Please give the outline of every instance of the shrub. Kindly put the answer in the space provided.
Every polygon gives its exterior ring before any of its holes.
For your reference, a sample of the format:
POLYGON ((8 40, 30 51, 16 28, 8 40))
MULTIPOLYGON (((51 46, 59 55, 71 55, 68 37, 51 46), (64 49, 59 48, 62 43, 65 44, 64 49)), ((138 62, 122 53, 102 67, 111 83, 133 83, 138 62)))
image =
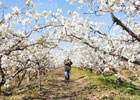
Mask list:
POLYGON ((101 75, 102 73, 100 70, 96 71, 95 75, 96 74, 97 75, 101 75))
POLYGON ((116 94, 117 93, 111 92, 109 96, 109 100, 115 100, 116 94))
POLYGON ((136 91, 135 90, 131 88, 127 88, 125 92, 126 93, 130 94, 131 95, 135 95, 136 93, 136 91))
POLYGON ((136 81, 138 79, 134 76, 129 76, 129 80, 130 79, 134 81, 136 81))
POLYGON ((104 100, 109 98, 105 95, 101 97, 101 100, 104 100))

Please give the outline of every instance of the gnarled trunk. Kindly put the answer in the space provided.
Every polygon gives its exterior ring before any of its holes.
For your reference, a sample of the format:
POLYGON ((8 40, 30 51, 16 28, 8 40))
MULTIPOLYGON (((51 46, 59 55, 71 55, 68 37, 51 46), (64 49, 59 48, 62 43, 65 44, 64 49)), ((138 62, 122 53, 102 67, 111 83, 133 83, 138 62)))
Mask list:
POLYGON ((1 61, 2 57, 1 55, 0 57, 0 73, 1 77, 0 84, 0 95, 1 93, 1 87, 6 83, 5 74, 2 68, 2 59, 1 61))

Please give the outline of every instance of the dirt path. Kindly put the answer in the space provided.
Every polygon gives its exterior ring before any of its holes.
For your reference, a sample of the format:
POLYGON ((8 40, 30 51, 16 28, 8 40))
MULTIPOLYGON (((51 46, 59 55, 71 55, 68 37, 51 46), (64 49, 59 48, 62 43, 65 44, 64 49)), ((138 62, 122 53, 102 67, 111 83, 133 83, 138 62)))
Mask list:
MULTIPOLYGON (((0 100, 103 100, 103 98, 107 100, 113 100, 110 98, 116 98, 118 99, 114 99, 114 100, 118 100, 119 97, 120 100, 129 100, 130 100, 129 97, 132 98, 130 97, 134 98, 136 96, 129 95, 128 92, 119 92, 121 91, 113 88, 111 87, 114 86, 114 83, 110 83, 112 82, 113 79, 109 77, 107 77, 111 80, 110 82, 108 81, 109 86, 100 82, 101 78, 104 82, 105 77, 97 76, 93 74, 85 73, 86 72, 75 68, 72 68, 72 70, 70 74, 71 78, 70 77, 71 81, 69 82, 65 82, 64 79, 64 68, 58 68, 53 71, 42 74, 41 83, 42 84, 40 84, 38 79, 35 79, 30 82, 31 83, 26 83, 26 80, 24 80, 25 82, 20 87, 12 86, 8 88, 4 89, 3 94, 4 95, 0 96, 0 100), (125 99, 121 99, 120 98, 120 94, 121 96, 125 99), (129 99, 126 99, 124 98, 128 98, 129 99), (100 77, 100 81, 99 79, 100 77)), ((123 89, 134 89, 132 88, 124 87, 123 85, 123 89)), ((140 100, 140 99, 131 99, 132 100, 140 100)), ((139 90, 136 91, 139 93, 139 90)), ((119 88, 119 89, 123 90, 120 88, 119 88)))
MULTIPOLYGON (((71 81, 69 82, 65 82, 64 79, 64 69, 62 68, 58 68, 60 69, 56 69, 55 71, 51 73, 53 75, 50 75, 50 76, 47 83, 48 83, 47 86, 48 84, 48 89, 46 90, 49 90, 42 95, 46 95, 44 96, 47 97, 47 100, 97 100, 95 99, 85 99, 83 98, 87 98, 87 93, 84 93, 83 88, 84 90, 84 81, 86 77, 85 76, 79 77, 78 76, 76 72, 72 70, 70 74, 70 77, 71 81)), ((84 91, 87 92, 91 92, 89 91, 84 91)))

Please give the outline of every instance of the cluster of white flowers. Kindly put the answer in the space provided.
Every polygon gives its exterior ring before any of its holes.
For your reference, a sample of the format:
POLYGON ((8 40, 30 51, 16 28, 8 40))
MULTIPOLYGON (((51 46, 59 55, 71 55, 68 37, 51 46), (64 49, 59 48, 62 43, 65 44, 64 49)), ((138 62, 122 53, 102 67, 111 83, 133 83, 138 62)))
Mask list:
POLYGON ((13 16, 9 13, 7 14, 6 14, 4 18, 5 18, 6 22, 7 21, 13 16))
POLYGON ((27 0, 26 1, 26 5, 28 6, 32 6, 30 7, 34 6, 34 5, 33 1, 27 0))
POLYGON ((0 5, 2 5, 2 2, 0 0, 0 5))
POLYGON ((32 17, 31 11, 29 10, 26 11, 26 16, 32 17))
POLYGON ((30 18, 25 18, 22 22, 23 25, 26 25, 30 23, 30 18))
POLYGON ((21 14, 21 10, 16 6, 15 6, 13 7, 12 8, 12 13, 15 14, 21 14))
POLYGON ((56 10, 60 13, 62 13, 62 10, 63 9, 59 8, 56 10))
POLYGON ((138 6, 140 5, 140 1, 139 0, 134 3, 138 6))

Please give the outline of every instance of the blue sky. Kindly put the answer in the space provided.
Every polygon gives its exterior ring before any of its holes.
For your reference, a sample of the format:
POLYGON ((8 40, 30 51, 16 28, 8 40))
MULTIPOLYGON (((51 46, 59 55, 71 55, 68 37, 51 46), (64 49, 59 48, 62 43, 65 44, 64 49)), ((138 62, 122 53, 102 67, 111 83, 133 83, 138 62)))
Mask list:
MULTIPOLYGON (((35 8, 39 11, 44 11, 44 10, 48 11, 53 10, 51 11, 56 11, 58 7, 59 8, 62 8, 63 10, 63 14, 66 15, 68 10, 72 10, 76 9, 76 6, 71 6, 68 1, 67 3, 66 0, 30 0, 34 2, 35 6, 35 8)), ((25 7, 24 0, 0 0, 6 7, 7 7, 9 8, 5 11, 8 12, 10 11, 10 7, 14 6, 18 6, 20 8, 24 8, 25 7)))
MULTIPOLYGON (((83 12, 76 10, 76 8, 80 5, 78 4, 74 5, 70 5, 69 2, 68 2, 65 0, 30 0, 33 1, 36 9, 40 12, 45 11, 43 10, 48 11, 57 11, 58 8, 62 8, 62 15, 66 17, 68 17, 67 11, 68 12, 69 10, 73 11, 77 11, 81 14, 79 15, 85 18, 87 16, 89 16, 91 20, 93 20, 95 22, 105 22, 107 25, 106 27, 102 27, 101 31, 107 32, 108 26, 109 25, 110 27, 112 22, 112 21, 109 13, 104 16, 99 17, 99 16, 88 15, 84 15, 83 12)), ((7 8, 5 11, 5 13, 11 12, 11 8, 12 6, 16 6, 20 8, 21 9, 25 8, 24 0, 0 0, 7 8)), ((123 14, 119 12, 120 13, 115 13, 115 15, 119 18, 121 18, 121 20, 125 20, 125 18, 124 14, 123 14)), ((0 15, 2 15, 2 11, 0 8, 0 15)), ((0 16, 0 21, 2 17, 3 16, 0 16)), ((84 10, 88 10, 86 7, 84 10)), ((140 19, 135 19, 138 20, 140 19)))
MULTIPOLYGON (((59 8, 62 8, 63 11, 62 14, 63 15, 66 17, 68 16, 67 13, 69 10, 74 11, 75 11, 78 6, 78 4, 76 5, 70 5, 69 2, 68 2, 65 0, 30 0, 34 2, 35 6, 36 9, 41 12, 45 10, 48 11, 53 10, 51 11, 55 11, 59 8)), ((8 7, 5 12, 7 13, 11 11, 11 8, 9 7, 16 6, 22 9, 23 8, 25 8, 24 0, 0 0, 6 7, 8 7)), ((110 16, 106 17, 97 17, 99 18, 92 16, 89 17, 92 19, 92 20, 101 22, 102 21, 106 21, 110 18, 107 18, 110 16)), ((83 17, 86 16, 88 15, 84 15, 83 12, 79 11, 82 17, 83 15, 83 17)), ((2 11, 0 11, 0 16, 2 13, 2 11)))

